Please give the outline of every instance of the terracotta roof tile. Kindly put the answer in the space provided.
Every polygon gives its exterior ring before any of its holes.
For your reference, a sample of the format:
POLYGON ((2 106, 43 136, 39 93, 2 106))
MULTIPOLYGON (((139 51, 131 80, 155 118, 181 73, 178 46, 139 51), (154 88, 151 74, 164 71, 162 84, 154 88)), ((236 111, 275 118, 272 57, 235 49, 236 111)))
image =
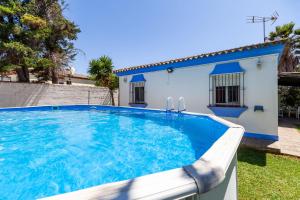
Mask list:
POLYGON ((236 52, 242 52, 240 51, 255 49, 272 45, 277 44, 283 43, 286 41, 282 40, 276 40, 278 41, 273 41, 262 43, 254 44, 225 50, 218 51, 191 56, 185 57, 184 58, 172 59, 168 61, 166 61, 154 63, 143 65, 130 67, 126 67, 121 69, 115 70, 114 73, 124 72, 127 71, 143 68, 147 68, 154 67, 167 64, 180 62, 190 60, 192 60, 205 57, 211 57, 219 55, 231 53, 236 52))

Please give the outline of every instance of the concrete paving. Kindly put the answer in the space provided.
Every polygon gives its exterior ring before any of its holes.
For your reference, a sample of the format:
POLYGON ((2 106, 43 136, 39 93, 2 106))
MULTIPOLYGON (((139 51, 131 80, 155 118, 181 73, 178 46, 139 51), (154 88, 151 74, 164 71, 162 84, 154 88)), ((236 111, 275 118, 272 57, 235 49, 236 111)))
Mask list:
POLYGON ((300 131, 298 130, 296 125, 299 124, 300 126, 300 121, 298 120, 291 120, 283 119, 279 121, 278 133, 279 135, 280 151, 281 153, 290 155, 300 157, 300 131))
POLYGON ((241 146, 249 147, 254 149, 266 151, 274 153, 278 153, 299 157, 300 159, 300 132, 297 128, 297 124, 299 124, 300 126, 300 120, 286 119, 280 119, 278 129, 279 141, 272 142, 272 141, 256 139, 252 138, 246 138, 244 137, 241 143, 241 146))

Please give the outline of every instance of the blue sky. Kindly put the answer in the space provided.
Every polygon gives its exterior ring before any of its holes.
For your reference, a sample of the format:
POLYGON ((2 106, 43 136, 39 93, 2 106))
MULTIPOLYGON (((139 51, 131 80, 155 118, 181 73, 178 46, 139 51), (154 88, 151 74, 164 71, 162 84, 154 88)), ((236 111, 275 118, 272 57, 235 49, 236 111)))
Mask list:
POLYGON ((67 0, 69 7, 65 12, 66 16, 77 24, 81 29, 78 39, 75 43, 76 47, 82 50, 84 54, 80 53, 72 64, 76 69, 77 73, 86 74, 89 61, 102 55, 107 55, 111 57, 116 69, 131 66, 149 63, 188 56, 241 46, 255 43, 262 42, 263 38, 262 31, 262 24, 250 24, 246 23, 246 17, 252 15, 265 16, 269 16, 276 10, 280 15, 278 20, 272 27, 269 22, 266 27, 267 32, 273 30, 276 25, 280 25, 291 21, 295 22, 297 27, 300 27, 300 0, 294 0, 176 0, 86 0, 82 1, 76 0, 67 0))

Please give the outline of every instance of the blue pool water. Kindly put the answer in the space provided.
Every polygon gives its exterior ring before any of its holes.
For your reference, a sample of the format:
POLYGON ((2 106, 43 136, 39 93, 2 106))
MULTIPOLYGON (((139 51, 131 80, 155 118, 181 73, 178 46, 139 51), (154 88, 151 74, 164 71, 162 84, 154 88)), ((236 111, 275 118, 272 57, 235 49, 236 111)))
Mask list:
POLYGON ((204 154, 211 145, 227 130, 226 126, 220 124, 205 116, 182 115, 158 112, 130 109, 98 107, 97 110, 89 110, 90 106, 82 107, 62 107, 57 110, 52 110, 48 108, 38 108, 30 111, 8 110, 0 111, 0 199, 34 199, 63 193, 111 182, 129 179, 148 174, 180 167, 191 164, 204 154))

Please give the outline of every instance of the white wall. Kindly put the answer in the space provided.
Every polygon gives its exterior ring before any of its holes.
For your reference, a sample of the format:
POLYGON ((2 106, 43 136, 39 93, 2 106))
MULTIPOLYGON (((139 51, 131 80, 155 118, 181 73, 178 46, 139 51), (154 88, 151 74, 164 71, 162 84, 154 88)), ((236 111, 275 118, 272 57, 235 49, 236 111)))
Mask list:
MULTIPOLYGON (((243 69, 246 71, 244 76, 245 86, 245 105, 249 108, 238 118, 225 118, 233 122, 244 126, 247 132, 261 133, 268 134, 277 135, 278 117, 278 100, 277 89, 278 91, 277 76, 278 54, 261 56, 262 65, 260 69, 256 65, 259 58, 256 57, 238 60, 225 61, 230 62, 238 61, 243 69), (264 112, 254 112, 254 105, 263 105, 265 110, 264 112)), ((174 98, 175 106, 179 97, 183 96, 185 99, 187 111, 202 113, 208 113, 213 114, 211 110, 206 107, 209 105, 209 74, 217 63, 213 63, 214 64, 201 65, 174 69, 174 72, 169 74, 167 70, 143 73, 146 80, 145 87, 145 100, 148 104, 148 108, 157 108, 164 109, 165 107, 166 98, 170 96, 174 98)), ((132 75, 120 77, 120 106, 128 106, 129 100, 129 85, 132 75), (122 81, 127 77, 127 82, 122 81)))
MULTIPOLYGON (((88 104, 89 101, 91 105, 92 104, 105 105, 110 105, 110 96, 107 88, 99 87, 76 86, 70 85, 64 85, 42 84, 25 83, 7 82, 0 82, 0 107, 18 107, 27 106, 50 105, 60 105, 83 104, 88 104), (90 94, 90 99, 88 100, 89 92, 90 94)), ((116 106, 118 103, 118 95, 117 90, 114 95, 116 106)))

